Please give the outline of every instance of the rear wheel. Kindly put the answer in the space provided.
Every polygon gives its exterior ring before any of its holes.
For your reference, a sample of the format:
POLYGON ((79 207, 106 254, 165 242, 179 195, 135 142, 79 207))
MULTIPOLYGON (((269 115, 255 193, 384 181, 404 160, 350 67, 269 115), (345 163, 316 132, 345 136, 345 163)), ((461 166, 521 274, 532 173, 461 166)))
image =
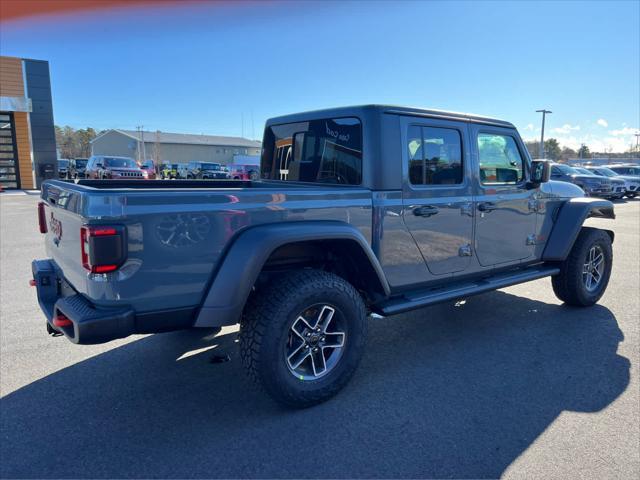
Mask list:
POLYGON ((554 292, 559 299, 570 305, 577 306, 590 306, 596 303, 605 292, 610 277, 613 257, 611 237, 603 230, 584 227, 581 231, 568 257, 561 265, 561 270, 559 275, 552 277, 552 284, 554 292))
POLYGON ((250 377, 262 385, 271 396, 281 403, 298 408, 308 407, 322 402, 330 398, 346 385, 356 369, 364 350, 367 330, 365 305, 356 289, 342 278, 327 272, 312 270, 305 270, 280 276, 271 286, 256 294, 247 306, 241 323, 240 340, 241 355, 250 377))

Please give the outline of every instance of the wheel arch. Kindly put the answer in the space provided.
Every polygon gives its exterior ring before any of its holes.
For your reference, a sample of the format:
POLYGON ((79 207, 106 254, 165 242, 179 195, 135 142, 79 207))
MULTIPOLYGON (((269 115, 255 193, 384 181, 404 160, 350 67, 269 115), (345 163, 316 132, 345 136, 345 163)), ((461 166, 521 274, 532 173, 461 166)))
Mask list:
MULTIPOLYGON (((362 275, 367 281, 358 280, 355 286, 372 295, 389 296, 390 289, 379 262, 366 239, 358 229, 348 223, 332 221, 300 221, 256 226, 243 231, 230 246, 215 273, 205 295, 194 325, 196 327, 231 325, 238 322, 245 304, 259 277, 265 268, 277 271, 280 267, 289 268, 294 265, 301 269, 307 264, 310 254, 320 251, 329 254, 338 252, 337 259, 347 260, 363 267, 362 275)), ((312 259, 317 259, 316 255, 311 255, 312 259)), ((353 272, 347 267, 346 272, 353 272)), ((353 277, 346 279, 353 281, 353 277)))
MULTIPOLYGON (((541 258, 545 261, 562 261, 566 259, 570 252, 583 226, 585 220, 591 217, 615 219, 614 204, 606 199, 586 198, 573 198, 567 201, 560 207, 552 230, 541 258)), ((607 229, 603 229, 610 236, 612 243, 614 240, 614 232, 607 229)))

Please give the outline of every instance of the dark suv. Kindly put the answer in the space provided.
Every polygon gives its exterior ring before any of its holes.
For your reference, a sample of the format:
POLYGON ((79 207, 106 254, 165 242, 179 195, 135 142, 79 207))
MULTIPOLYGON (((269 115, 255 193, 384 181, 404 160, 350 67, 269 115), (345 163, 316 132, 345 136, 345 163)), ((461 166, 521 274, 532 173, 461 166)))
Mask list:
POLYGON ((594 175, 590 172, 584 173, 584 170, 578 171, 577 169, 564 164, 555 163, 551 165, 551 180, 562 181, 572 183, 580 187, 589 196, 602 197, 609 198, 612 194, 612 183, 608 179, 594 175))
POLYGON ((229 172, 225 170, 221 164, 210 162, 189 162, 187 169, 187 179, 229 179, 230 177, 229 172))
POLYGON ((85 178, 85 173, 88 160, 87 158, 76 158, 70 160, 69 163, 67 175, 67 178, 74 179, 85 178))

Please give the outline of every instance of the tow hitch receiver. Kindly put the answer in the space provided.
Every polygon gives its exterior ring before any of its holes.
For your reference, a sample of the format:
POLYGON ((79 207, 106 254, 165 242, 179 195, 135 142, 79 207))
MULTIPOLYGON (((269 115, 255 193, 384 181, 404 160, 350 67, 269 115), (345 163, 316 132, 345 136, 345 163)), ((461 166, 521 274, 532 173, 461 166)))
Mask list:
POLYGON ((72 326, 72 321, 63 314, 62 313, 58 313, 56 317, 55 317, 53 321, 53 325, 56 327, 60 327, 60 328, 72 326))

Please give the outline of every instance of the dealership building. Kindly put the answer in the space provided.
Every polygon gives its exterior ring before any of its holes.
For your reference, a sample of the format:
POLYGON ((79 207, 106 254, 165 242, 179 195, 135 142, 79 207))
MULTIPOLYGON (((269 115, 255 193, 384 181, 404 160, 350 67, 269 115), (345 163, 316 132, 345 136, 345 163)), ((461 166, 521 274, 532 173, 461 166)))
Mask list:
POLYGON ((29 189, 38 188, 43 180, 54 177, 57 169, 57 158, 50 83, 49 66, 47 61, 0 56, 0 187, 29 189))
POLYGON ((242 137, 235 137, 159 132, 142 131, 118 129, 112 129, 101 133, 92 142, 92 155, 109 155, 130 157, 140 162, 144 160, 154 160, 158 164, 168 163, 207 162, 213 162, 225 164, 232 163, 237 156, 259 156, 261 151, 261 142, 247 139, 242 137))

